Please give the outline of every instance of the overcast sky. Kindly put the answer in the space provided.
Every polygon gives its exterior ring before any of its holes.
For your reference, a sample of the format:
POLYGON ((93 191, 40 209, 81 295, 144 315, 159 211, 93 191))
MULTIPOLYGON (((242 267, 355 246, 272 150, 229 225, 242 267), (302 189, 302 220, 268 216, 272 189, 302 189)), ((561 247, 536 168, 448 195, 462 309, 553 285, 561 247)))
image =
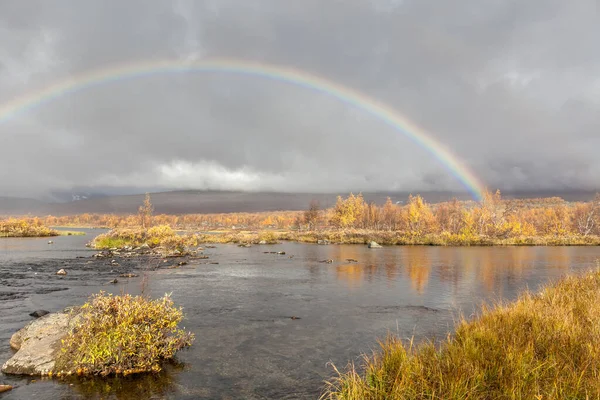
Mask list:
MULTIPOLYGON (((3 0, 0 4, 0 103, 5 103, 73 75, 116 64, 156 59, 197 60, 213 57, 230 57, 290 66, 337 82, 383 101, 425 129, 466 164, 490 187, 506 189, 600 189, 600 6, 597 0, 312 0, 292 1, 270 0, 126 0, 3 0)), ((83 186, 100 186, 301 191, 389 190, 414 191, 463 189, 461 183, 428 152, 376 118, 325 95, 276 81, 247 76, 206 73, 159 75, 109 84, 74 93, 0 122, 0 196, 39 196, 48 191, 83 186)))

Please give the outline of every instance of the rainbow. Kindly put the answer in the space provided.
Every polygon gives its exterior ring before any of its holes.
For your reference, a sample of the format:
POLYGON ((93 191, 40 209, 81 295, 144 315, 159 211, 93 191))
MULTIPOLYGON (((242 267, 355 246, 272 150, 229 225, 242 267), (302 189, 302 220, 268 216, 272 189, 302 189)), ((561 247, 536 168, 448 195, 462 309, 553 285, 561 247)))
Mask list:
POLYGON ((64 96, 105 84, 153 75, 189 72, 222 73, 240 74, 276 80, 312 90, 333 97, 346 104, 357 108, 381 120, 412 140, 430 153, 454 176, 460 181, 476 200, 481 200, 484 187, 475 174, 441 143, 426 132, 390 107, 360 92, 323 78, 288 67, 233 59, 210 59, 201 61, 164 60, 144 61, 102 68, 86 72, 80 75, 71 77, 15 99, 0 106, 0 124, 23 113, 64 96))

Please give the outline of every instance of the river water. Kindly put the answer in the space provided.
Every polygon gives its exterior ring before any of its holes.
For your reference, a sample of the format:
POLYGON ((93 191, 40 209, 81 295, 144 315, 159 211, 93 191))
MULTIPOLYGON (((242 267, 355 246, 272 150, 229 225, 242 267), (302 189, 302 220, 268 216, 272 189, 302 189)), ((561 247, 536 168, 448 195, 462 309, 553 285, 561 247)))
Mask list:
POLYGON ((197 335, 194 345, 178 354, 176 363, 169 364, 161 374, 136 377, 101 379, 44 380, 0 375, 0 382, 16 386, 13 391, 0 395, 1 399, 70 399, 107 398, 130 399, 316 399, 322 391, 323 381, 334 374, 329 361, 342 368, 349 361, 360 361, 360 354, 376 348, 378 339, 390 332, 406 338, 441 338, 452 331, 453 322, 460 312, 470 316, 482 303, 498 299, 514 299, 524 287, 536 290, 539 285, 568 273, 577 273, 595 267, 600 255, 600 247, 389 247, 373 250, 360 245, 336 245, 322 246, 292 243, 242 248, 232 245, 221 245, 205 251, 210 260, 189 260, 189 264, 177 269, 164 268, 175 262, 158 260, 119 260, 119 267, 110 266, 110 260, 95 260, 84 244, 102 230, 88 230, 86 236, 53 237, 54 244, 48 244, 48 239, 0 239, 0 364, 13 354, 8 343, 11 335, 33 318, 27 314, 36 309, 55 311, 84 302, 88 296, 101 290, 138 294, 142 288, 141 278, 122 279, 115 286, 107 282, 124 272, 139 271, 148 277, 146 293, 157 297, 170 292, 176 304, 183 306, 187 319, 182 324, 197 335), (62 277, 54 274, 59 268, 65 268, 69 275, 62 277), (285 255, 265 253, 285 250, 285 255), (330 258, 333 263, 321 263, 330 258))

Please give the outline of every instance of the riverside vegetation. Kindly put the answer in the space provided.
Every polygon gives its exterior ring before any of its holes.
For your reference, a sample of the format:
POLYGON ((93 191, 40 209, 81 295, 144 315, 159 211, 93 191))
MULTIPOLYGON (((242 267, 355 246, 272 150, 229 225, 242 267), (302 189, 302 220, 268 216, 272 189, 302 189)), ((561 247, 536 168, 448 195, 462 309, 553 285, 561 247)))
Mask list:
POLYGON ((151 300, 143 296, 132 296, 128 294, 117 296, 101 292, 91 297, 80 309, 73 311, 77 319, 76 325, 62 341, 61 352, 58 356, 54 370, 56 375, 85 374, 107 375, 112 374, 127 374, 152 371, 157 372, 161 370, 161 362, 172 358, 178 350, 191 345, 194 340, 194 335, 177 327, 183 317, 182 309, 175 307, 170 297, 166 294, 162 299, 151 300))
POLYGON ((10 218, 11 219, 0 220, 0 237, 44 237, 59 236, 60 232, 56 230, 48 228, 39 218, 20 219, 10 218))
POLYGON ((359 369, 351 365, 329 382, 322 399, 338 400, 429 399, 600 399, 600 352, 597 347, 600 340, 600 269, 579 277, 568 277, 553 285, 547 285, 538 295, 527 291, 514 303, 483 307, 479 317, 471 321, 463 319, 457 324, 455 333, 440 343, 428 342, 420 344, 390 336, 381 343, 381 349, 364 357, 364 363, 359 369))
POLYGON ((131 247, 135 248, 146 245, 151 248, 163 248, 170 251, 178 251, 181 253, 185 252, 188 247, 198 246, 201 240, 197 235, 179 235, 168 225, 152 226, 146 229, 141 227, 133 228, 117 228, 96 237, 92 242, 92 247, 99 249, 105 249, 131 247))
POLYGON ((16 218, 0 219, 0 238, 13 237, 47 237, 60 236, 85 235, 85 232, 73 231, 67 231, 63 230, 59 231, 48 227, 46 223, 39 218, 36 217, 32 218, 16 218))
POLYGON ((1 366, 4 374, 43 376, 100 375, 127 375, 136 373, 160 371, 163 361, 172 359, 177 351, 192 344, 194 335, 177 327, 183 318, 182 308, 175 308, 169 295, 153 300, 144 295, 136 296, 125 294, 115 296, 102 291, 94 295, 81 307, 71 307, 61 312, 45 314, 25 326, 11 337, 10 345, 17 352, 1 366))
MULTIPOLYGON (((323 210, 313 201, 305 212, 246 213, 201 215, 152 215, 148 213, 127 216, 85 215, 66 217, 45 217, 46 223, 67 225, 75 223, 105 225, 119 229, 95 242, 101 247, 116 247, 124 242, 137 243, 146 230, 138 227, 158 226, 166 231, 167 227, 204 233, 183 235, 175 240, 176 234, 150 236, 151 241, 189 241, 193 245, 206 242, 223 243, 255 243, 285 240, 305 242, 358 243, 363 244, 372 241, 389 245, 600 245, 600 194, 588 202, 569 203, 559 198, 504 200, 498 192, 485 192, 480 202, 454 200, 450 202, 429 205, 421 196, 410 196, 406 205, 394 204, 389 197, 385 205, 366 203, 362 196, 350 194, 346 199, 339 197, 334 207, 323 210)), ((146 205, 140 208, 151 207, 148 197, 146 205)))

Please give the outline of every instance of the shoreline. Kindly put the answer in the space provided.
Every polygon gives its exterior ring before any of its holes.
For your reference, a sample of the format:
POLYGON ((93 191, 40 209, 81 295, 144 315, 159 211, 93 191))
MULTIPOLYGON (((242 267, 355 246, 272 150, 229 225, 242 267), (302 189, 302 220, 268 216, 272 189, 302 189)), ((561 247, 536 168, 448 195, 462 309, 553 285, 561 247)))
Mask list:
MULTIPOLYGON (((164 246, 169 251, 170 247, 182 249, 186 247, 194 248, 199 245, 226 244, 247 246, 254 245, 274 245, 282 242, 301 243, 320 245, 368 245, 373 242, 384 247, 401 246, 469 247, 591 247, 600 246, 600 236, 538 236, 501 239, 480 236, 468 237, 446 234, 438 235, 416 236, 407 235, 399 232, 363 231, 325 231, 303 232, 266 230, 258 231, 222 231, 200 232, 193 230, 181 230, 182 234, 175 234, 177 240, 167 241, 164 246)), ((141 236, 139 231, 127 229, 116 229, 95 237, 91 241, 91 247, 97 250, 105 250, 127 246, 138 247, 147 242, 153 247, 161 245, 164 239, 155 238, 151 235, 147 237, 141 236), (131 232, 137 232, 135 239, 131 232)))
POLYGON ((490 247, 539 246, 600 246, 600 236, 584 236, 580 235, 558 236, 525 236, 501 239, 483 236, 474 236, 466 237, 461 235, 443 234, 435 234, 422 236, 410 235, 400 232, 360 230, 336 231, 309 231, 305 232, 264 230, 260 231, 223 231, 210 233, 187 230, 187 234, 195 234, 199 243, 218 244, 230 243, 235 244, 273 244, 279 241, 302 243, 327 244, 355 244, 366 245, 373 241, 383 246, 438 246, 445 247, 452 246, 465 247, 469 246, 490 247))
POLYGON ((380 349, 364 355, 358 368, 352 361, 344 368, 332 367, 337 375, 328 380, 321 400, 377 400, 387 398, 401 399, 460 398, 482 399, 495 398, 546 398, 550 399, 577 398, 597 398, 600 392, 595 371, 600 359, 598 352, 593 350, 598 339, 597 304, 600 282, 600 263, 597 268, 578 275, 569 274, 557 281, 546 283, 539 292, 523 291, 516 300, 506 303, 499 301, 491 305, 483 305, 473 318, 461 317, 445 340, 415 342, 391 334, 379 341, 380 349))

